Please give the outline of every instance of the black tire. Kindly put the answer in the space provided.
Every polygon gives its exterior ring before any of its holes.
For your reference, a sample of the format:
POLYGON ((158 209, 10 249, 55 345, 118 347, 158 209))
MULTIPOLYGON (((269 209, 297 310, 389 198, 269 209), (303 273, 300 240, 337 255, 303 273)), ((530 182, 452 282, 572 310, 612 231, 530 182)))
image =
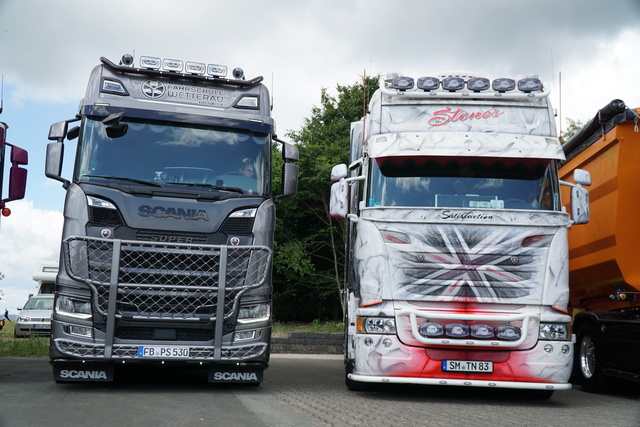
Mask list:
POLYGON ((345 364, 345 383, 349 391, 363 392, 370 391, 374 390, 374 384, 372 383, 361 382, 352 380, 348 377, 353 371, 353 361, 347 361, 345 364))
POLYGON ((583 390, 587 392, 594 393, 605 391, 607 387, 607 382, 602 373, 602 364, 603 366, 601 342, 599 332, 595 326, 586 324, 579 331, 575 351, 574 370, 577 381, 583 390))

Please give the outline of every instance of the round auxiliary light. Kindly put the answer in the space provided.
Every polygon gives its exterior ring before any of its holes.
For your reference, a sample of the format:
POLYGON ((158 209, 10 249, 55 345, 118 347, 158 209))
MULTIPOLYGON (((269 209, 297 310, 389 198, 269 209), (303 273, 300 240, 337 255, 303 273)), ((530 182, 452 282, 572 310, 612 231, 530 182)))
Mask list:
POLYGON ((477 78, 472 78, 467 81, 467 85, 468 89, 474 92, 478 92, 483 91, 489 89, 490 85, 490 83, 489 79, 481 77, 475 77, 477 78))
POLYGON ((402 76, 397 76, 399 77, 394 77, 392 81, 391 88, 396 90, 405 91, 414 87, 414 79, 410 77, 402 76))
POLYGON ((442 88, 451 92, 455 92, 455 91, 463 89, 464 87, 465 82, 463 78, 455 77, 447 77, 442 80, 442 88))
POLYGON ((533 91, 540 91, 542 88, 542 84, 540 80, 536 78, 526 78, 518 81, 518 89, 526 93, 529 93, 533 91))
POLYGON ((507 78, 499 78, 492 81, 492 89, 495 91, 503 93, 515 89, 515 82, 513 79, 507 78))
POLYGON ((233 71, 233 77, 236 79, 243 79, 244 77, 244 71, 240 68, 235 68, 233 71))
POLYGON ((440 84, 440 80, 438 78, 432 77, 420 77, 417 81, 417 87, 422 90, 427 91, 437 90, 440 84))
POLYGON ((120 65, 131 66, 133 65, 134 59, 132 55, 130 54, 124 54, 121 59, 120 64, 120 65))
POLYGON ((2 208, 1 212, 2 216, 7 217, 11 214, 11 210, 8 208, 2 208))

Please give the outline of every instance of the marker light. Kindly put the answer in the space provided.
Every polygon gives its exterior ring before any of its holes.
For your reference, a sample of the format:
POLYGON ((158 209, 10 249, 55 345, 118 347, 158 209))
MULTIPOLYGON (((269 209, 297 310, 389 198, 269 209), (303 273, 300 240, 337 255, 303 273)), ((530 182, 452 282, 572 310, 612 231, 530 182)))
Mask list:
POLYGON ((129 95, 128 92, 124 86, 121 81, 108 79, 104 78, 102 82, 102 87, 101 92, 114 94, 119 95, 129 95))
POLYGON ((429 91, 438 89, 440 82, 441 81, 437 78, 433 77, 422 77, 417 80, 417 88, 425 91, 429 91))
POLYGON ((463 89, 465 83, 464 79, 455 77, 447 77, 442 80, 442 88, 451 92, 455 92, 455 91, 463 89))
POLYGON ((507 78, 501 78, 493 80, 492 85, 492 89, 495 91, 503 93, 515 89, 515 82, 513 79, 507 78))
POLYGON ((161 64, 161 59, 156 57, 142 56, 140 59, 140 67, 148 69, 157 70, 160 68, 161 64))
POLYGON ((188 61, 185 65, 185 72, 191 74, 197 75, 201 75, 205 74, 206 70, 206 65, 202 63, 188 61))
POLYGON ((225 77, 227 73, 227 67, 223 65, 212 64, 208 64, 207 67, 207 74, 216 77, 225 77))
POLYGON ((490 85, 490 83, 489 79, 481 77, 475 77, 477 78, 472 78, 467 81, 467 85, 468 89, 474 91, 474 92, 478 92, 489 89, 490 85))
POLYGON ((179 60, 171 59, 164 59, 162 65, 163 63, 163 69, 167 71, 174 72, 181 72, 183 68, 183 61, 179 60))
POLYGON ((400 76, 396 77, 394 77, 392 81, 391 88, 396 90, 405 91, 414 87, 414 79, 410 77, 400 76))
POLYGON ((258 107, 258 98, 254 96, 246 96, 242 98, 237 102, 236 107, 240 108, 244 108, 257 109, 258 107))
POLYGON ((1 212, 2 216, 7 217, 11 214, 11 210, 8 208, 2 208, 1 212))
POLYGON ((526 78, 518 81, 518 89, 526 93, 529 93, 533 91, 538 91, 542 89, 542 84, 540 80, 536 78, 526 78))

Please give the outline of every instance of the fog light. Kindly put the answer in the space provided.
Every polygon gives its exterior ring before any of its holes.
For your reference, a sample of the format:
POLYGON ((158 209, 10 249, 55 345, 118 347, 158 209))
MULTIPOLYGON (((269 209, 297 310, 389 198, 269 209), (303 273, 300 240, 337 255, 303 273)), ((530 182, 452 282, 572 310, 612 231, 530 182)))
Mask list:
POLYGON ((445 326, 445 332, 447 336, 454 338, 461 338, 469 336, 469 326, 465 324, 449 324, 445 326))
POLYGON ((520 339, 521 335, 521 328, 509 325, 504 326, 498 326, 496 333, 497 338, 504 340, 514 341, 520 339))
POLYGON ((236 332, 234 337, 234 341, 238 341, 254 339, 256 334, 256 330, 251 330, 249 331, 240 331, 236 332))
POLYGON ((370 337, 366 337, 364 340, 365 347, 366 346, 372 346, 373 344, 373 339, 370 337))
POLYGON ((92 328, 88 327, 72 325, 70 325, 69 328, 68 333, 72 335, 76 335, 91 338, 92 336, 92 328))
POLYGON ((564 355, 565 353, 565 355, 570 353, 571 351, 571 347, 569 345, 565 344, 561 347, 561 350, 564 355))
POLYGON ((385 348, 388 348, 392 346, 392 340, 388 338, 384 338, 386 339, 383 339, 382 343, 385 348))
POLYGON ((544 351, 549 354, 552 354, 554 351, 554 349, 552 345, 550 344, 546 344, 544 347, 544 351))
POLYGON ((420 325, 419 329, 419 333, 424 336, 433 338, 435 337, 439 337, 443 335, 444 329, 443 325, 435 322, 427 322, 420 325))
POLYGON ((490 339, 494 337, 494 327, 489 325, 481 324, 475 324, 471 326, 471 336, 475 338, 482 339, 490 339))

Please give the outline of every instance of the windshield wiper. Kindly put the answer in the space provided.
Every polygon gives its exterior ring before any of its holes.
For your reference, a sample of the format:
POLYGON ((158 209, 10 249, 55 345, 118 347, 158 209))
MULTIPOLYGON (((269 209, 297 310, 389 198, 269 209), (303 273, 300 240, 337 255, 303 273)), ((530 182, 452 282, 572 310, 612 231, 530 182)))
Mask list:
POLYGON ((204 183, 197 183, 175 182, 168 182, 168 184, 188 186, 191 187, 200 187, 207 188, 224 191, 236 192, 242 194, 246 193, 243 189, 236 187, 229 187, 204 183))
POLYGON ((134 178, 117 176, 101 175, 85 174, 81 176, 83 177, 102 178, 107 179, 118 180, 132 182, 144 185, 152 186, 157 187, 162 187, 162 185, 158 183, 152 181, 142 180, 134 178))

